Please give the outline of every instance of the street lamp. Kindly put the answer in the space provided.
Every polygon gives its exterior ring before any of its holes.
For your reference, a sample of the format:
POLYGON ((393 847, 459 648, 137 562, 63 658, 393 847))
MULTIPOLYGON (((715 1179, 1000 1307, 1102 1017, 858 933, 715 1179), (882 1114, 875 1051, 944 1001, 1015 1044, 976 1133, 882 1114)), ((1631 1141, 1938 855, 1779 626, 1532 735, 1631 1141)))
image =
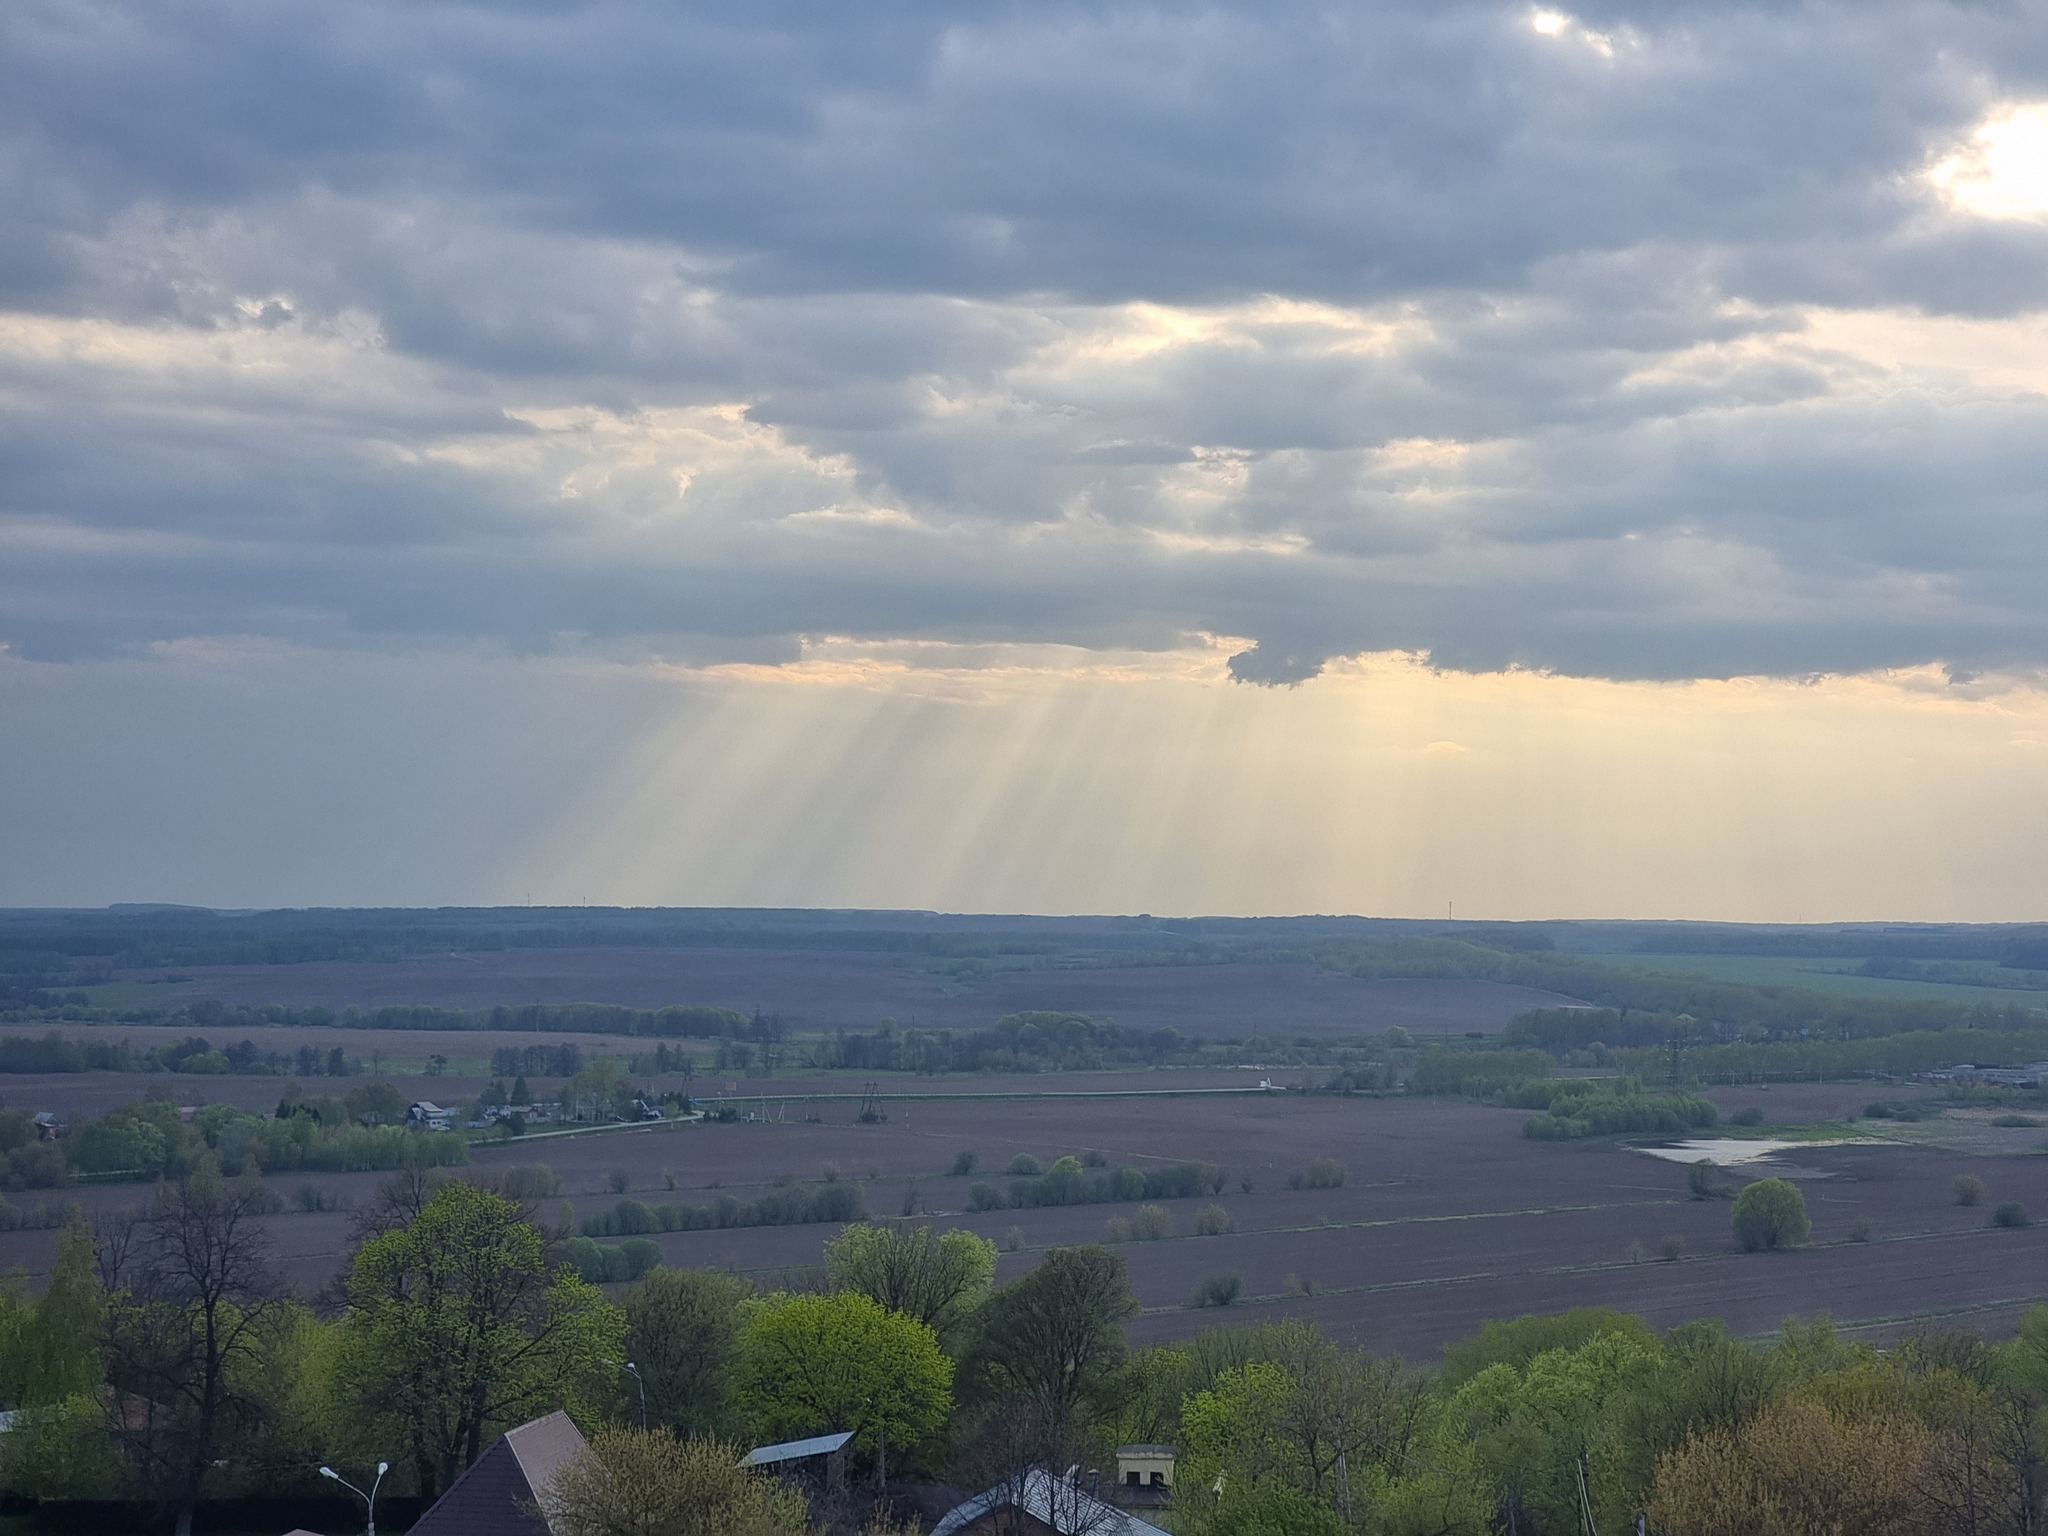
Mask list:
POLYGON ((629 1360, 625 1362, 624 1369, 634 1376, 639 1390, 641 1426, 644 1432, 647 1427, 647 1410, 644 1380, 635 1363, 629 1360))
POLYGON ((380 1461, 377 1466, 377 1476, 370 1491, 366 1493, 339 1475, 331 1466, 323 1465, 319 1468, 321 1475, 340 1484, 365 1499, 368 1511, 366 1536, 375 1536, 374 1510, 375 1500, 382 1478, 389 1469, 389 1462, 380 1461))

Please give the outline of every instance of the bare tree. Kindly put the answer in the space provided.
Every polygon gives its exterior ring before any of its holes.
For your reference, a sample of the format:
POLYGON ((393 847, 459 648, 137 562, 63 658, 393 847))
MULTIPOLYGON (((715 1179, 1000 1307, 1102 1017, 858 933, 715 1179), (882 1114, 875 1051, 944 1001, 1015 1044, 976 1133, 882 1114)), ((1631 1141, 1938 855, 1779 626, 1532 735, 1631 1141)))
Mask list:
POLYGON ((211 1168, 160 1189, 154 1207, 130 1228, 110 1231, 100 1266, 123 1282, 107 1311, 107 1352, 114 1430, 134 1458, 147 1485, 175 1510, 177 1536, 190 1536, 194 1510, 225 1438, 253 1422, 258 1406, 237 1383, 249 1380, 263 1330, 280 1302, 265 1235, 255 1215, 262 1193, 254 1183, 229 1186, 211 1168))
POLYGON ((992 1402, 972 1423, 957 1472, 967 1484, 983 1491, 989 1502, 989 1526, 996 1536, 1029 1536, 1049 1528, 1063 1536, 1123 1536, 1129 1525, 1128 1516, 1104 1498, 1099 1472, 1109 1448, 1092 1428, 1038 1396, 1011 1395, 992 1402))
POLYGON ((409 1161, 381 1180, 367 1202, 353 1213, 350 1223, 350 1239, 357 1245, 391 1230, 408 1225, 420 1212, 434 1193, 450 1176, 444 1169, 414 1161, 409 1161))

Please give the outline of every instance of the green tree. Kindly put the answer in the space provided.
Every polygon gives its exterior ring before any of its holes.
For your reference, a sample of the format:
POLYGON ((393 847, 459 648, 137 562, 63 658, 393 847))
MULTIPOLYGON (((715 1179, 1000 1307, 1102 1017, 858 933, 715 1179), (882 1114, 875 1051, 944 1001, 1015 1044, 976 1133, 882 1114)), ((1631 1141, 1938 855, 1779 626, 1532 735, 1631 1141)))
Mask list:
POLYGON ((1749 1185, 1739 1194, 1732 1212, 1735 1234, 1744 1251, 1767 1251, 1795 1247, 1805 1242, 1811 1232, 1802 1194, 1794 1183, 1780 1178, 1768 1178, 1749 1185))
MULTIPOLYGON (((715 1271, 656 1268, 621 1296, 628 1323, 625 1348, 645 1387, 649 1425, 661 1424, 685 1435, 736 1435, 741 1431, 732 1394, 732 1373, 737 1360, 741 1304, 752 1292, 745 1279, 715 1271)), ((637 1393, 628 1390, 627 1410, 637 1409, 637 1393)))
POLYGON ((1065 1444, 1075 1418, 1105 1406, 1107 1391, 1124 1360, 1123 1322, 1137 1311, 1123 1258, 1104 1247, 1090 1246, 1049 1250, 1037 1269, 995 1292, 981 1310, 979 1332, 971 1359, 977 1394, 989 1398, 1015 1398, 1030 1407, 1030 1421, 1040 1424, 1055 1443, 1065 1444))
POLYGON ((42 1298, 32 1301, 18 1291, 0 1295, 0 1391, 18 1416, 0 1442, 0 1484, 13 1492, 44 1499, 79 1499, 111 1496, 121 1480, 123 1467, 97 1396, 104 1380, 101 1340, 105 1310, 91 1233, 75 1220, 61 1235, 49 1285, 42 1298))
POLYGON ((664 1431, 611 1428, 594 1434, 587 1450, 556 1474, 541 1497, 541 1506, 553 1536, 810 1536, 814 1529, 805 1497, 774 1479, 741 1467, 741 1448, 712 1439, 678 1440, 664 1431))
POLYGON ((435 1493, 468 1466, 497 1431, 559 1405, 587 1414, 614 1400, 626 1329, 626 1316, 566 1264, 549 1264, 540 1232, 520 1218, 516 1204, 464 1180, 440 1186, 409 1223, 372 1237, 359 1250, 350 1273, 335 1384, 357 1423, 377 1423, 402 1446, 423 1494, 435 1493))
POLYGON ((37 1407, 96 1392, 105 1377, 99 1347, 105 1304, 96 1272, 93 1238, 82 1222, 74 1219, 61 1234, 48 1288, 40 1299, 32 1301, 15 1291, 0 1296, 0 1393, 11 1407, 37 1407))
POLYGON ((849 1429, 855 1431, 855 1448, 870 1457, 907 1461, 944 1426, 951 1411, 953 1367, 928 1324, 886 1310, 866 1295, 851 1292, 828 1295, 777 1295, 749 1303, 740 1336, 738 1396, 760 1440, 792 1439, 849 1429))
POLYGON ((994 1242, 962 1228, 935 1234, 930 1226, 900 1227, 850 1225, 825 1245, 827 1276, 832 1289, 866 1294, 886 1310, 901 1313, 931 1326, 943 1342, 956 1339, 965 1323, 989 1293, 997 1256, 994 1242))

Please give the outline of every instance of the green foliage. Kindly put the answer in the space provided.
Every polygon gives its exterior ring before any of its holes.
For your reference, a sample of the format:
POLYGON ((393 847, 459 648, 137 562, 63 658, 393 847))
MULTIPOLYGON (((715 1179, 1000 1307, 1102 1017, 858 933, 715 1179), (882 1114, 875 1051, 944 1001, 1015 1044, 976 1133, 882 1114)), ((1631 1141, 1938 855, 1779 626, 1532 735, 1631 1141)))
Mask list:
POLYGON ((97 1391, 104 1378, 99 1342, 106 1307, 95 1268, 93 1239, 77 1216, 61 1235, 48 1286, 41 1298, 32 1301, 15 1289, 0 1293, 0 1396, 10 1406, 31 1408, 57 1404, 97 1391))
POLYGON ((1051 1248, 1036 1269, 994 1292, 980 1311, 978 1335, 967 1363, 974 1394, 984 1402, 1002 1397, 1025 1405, 1037 1423, 1059 1429, 1085 1411, 1100 1411, 1124 1358, 1123 1323, 1137 1311, 1123 1258, 1102 1247, 1051 1248))
POLYGON ((104 1410, 96 1395, 83 1393, 21 1409, 16 1423, 0 1440, 0 1486, 14 1494, 42 1500, 86 1500, 114 1498, 125 1482, 126 1468, 121 1452, 108 1432, 104 1410))
POLYGON ((1553 1058, 1541 1050, 1458 1051, 1434 1048, 1425 1051, 1408 1084, 1412 1093, 1436 1095, 1486 1096, 1529 1080, 1547 1078, 1554 1068, 1553 1058))
POLYGON ((1768 1178, 1748 1185, 1737 1198, 1733 1213, 1735 1237, 1745 1251, 1767 1251, 1791 1248, 1803 1244, 1810 1234, 1810 1221, 1806 1213, 1803 1196, 1796 1185, 1782 1178, 1768 1178))
POLYGON ((1333 1158, 1321 1157, 1309 1161, 1305 1168, 1288 1176, 1287 1183, 1291 1190, 1340 1188, 1346 1180, 1346 1169, 1342 1163, 1333 1158))
POLYGON ((1544 1081, 1520 1084, 1502 1094, 1503 1101, 1524 1108, 1542 1107, 1548 1112, 1525 1123, 1524 1134, 1538 1140, 1569 1140, 1601 1135, 1630 1134, 1678 1135, 1713 1127, 1719 1114, 1712 1101, 1692 1094, 1647 1094, 1637 1078, 1620 1077, 1544 1081))
POLYGON ((1959 1206, 1972 1207, 1979 1205, 1984 1198, 1985 1188, 1983 1180, 1977 1176, 1964 1174, 1955 1176, 1951 1183, 1954 1202, 1959 1206))
POLYGON ((956 1154, 950 1169, 951 1176, 963 1177, 972 1175, 978 1167, 978 1154, 971 1150, 963 1150, 956 1154))
POLYGON ((1282 1483, 1265 1483, 1245 1491, 1226 1490, 1219 1500, 1207 1526, 1208 1536, 1346 1536, 1346 1526, 1337 1513, 1327 1504, 1282 1483))
POLYGON ((942 1430, 951 1411, 953 1367, 930 1326, 884 1308, 867 1296, 849 1292, 827 1295, 777 1295, 746 1303, 740 1332, 736 1395, 757 1440, 778 1442, 848 1428, 855 1430, 855 1448, 872 1459, 886 1440, 891 1465, 915 1464, 919 1451, 942 1430))
POLYGON ((1173 1216, 1165 1207, 1154 1204, 1147 1204, 1139 1208, 1129 1220, 1130 1234, 1134 1240, 1145 1241, 1163 1240, 1173 1234, 1173 1216))
POLYGON ((2024 1206, 2017 1202, 2003 1202, 1994 1209, 1991 1218, 1991 1226, 2011 1229, 2025 1227, 2030 1224, 2030 1219, 2024 1206))
POLYGON ((1701 1158, 1689 1163, 1687 1170, 1688 1188, 1694 1200, 1714 1199, 1722 1193, 1719 1168, 1711 1159, 1701 1158))
POLYGON ((551 1478, 540 1504, 550 1536, 815 1536, 804 1494, 771 1476, 741 1467, 742 1446, 711 1439, 678 1440, 661 1431, 611 1428, 592 1436, 588 1449, 551 1478))
POLYGON ((557 1405, 587 1412, 610 1402, 616 1391, 615 1371, 602 1362, 620 1360, 627 1318, 569 1265, 549 1265, 540 1233, 519 1218, 515 1203, 463 1180, 442 1184, 410 1223, 368 1239, 357 1254, 349 1278, 336 1386, 349 1410, 363 1424, 379 1424, 414 1470, 423 1491, 443 1487, 486 1447, 492 1434, 557 1405))
MULTIPOLYGON (((733 1375, 738 1357, 741 1305, 753 1290, 743 1278, 713 1271, 655 1268, 620 1297, 628 1321, 625 1348, 645 1387, 650 1424, 665 1425, 684 1436, 738 1436, 743 1428, 733 1394, 733 1375)), ((626 1403, 637 1408, 637 1391, 629 1382, 626 1403)))
MULTIPOLYGON (((1225 1179, 1215 1164, 1184 1162, 1153 1169, 1092 1169, 1073 1156, 1063 1156, 1037 1177, 1015 1179, 1005 1191, 983 1181, 972 1186, 969 1193, 970 1209, 1032 1208, 1186 1198, 1219 1192, 1225 1179)), ((1037 1169, 1036 1160, 1020 1157, 1011 1169, 1026 1163, 1037 1169)))
POLYGON ((1230 1234, 1234 1229, 1234 1224, 1228 1211, 1220 1205, 1210 1205, 1197 1212, 1192 1226, 1196 1236, 1211 1236, 1230 1234))
POLYGON ((661 1254, 657 1245, 644 1238, 633 1238, 620 1245, 601 1244, 587 1237, 579 1237, 566 1244, 565 1252, 583 1279, 594 1284, 621 1283, 639 1279, 661 1263, 661 1254))
POLYGON ((359 1126, 332 1101, 305 1101, 305 1110, 282 1119, 221 1104, 204 1106, 188 1123, 168 1099, 148 1098, 75 1126, 64 1140, 42 1145, 73 1172, 97 1176, 180 1177, 210 1155, 228 1168, 241 1167, 251 1157, 264 1172, 390 1170, 410 1165, 455 1166, 468 1162, 467 1141, 457 1132, 416 1132, 397 1125, 359 1126))
POLYGON ((858 1292, 873 1299, 886 1310, 906 1315, 933 1328, 941 1341, 954 1340, 990 1292, 998 1253, 993 1242, 963 1228, 937 1233, 928 1225, 896 1226, 851 1225, 824 1246, 828 1282, 833 1290, 858 1292))
POLYGON ((859 1186, 846 1183, 830 1183, 814 1189, 790 1188, 769 1191, 751 1202, 725 1194, 706 1206, 667 1204, 651 1206, 634 1199, 620 1199, 611 1210, 585 1218, 580 1227, 586 1237, 641 1235, 658 1232, 859 1221, 867 1215, 859 1186))
POLYGON ((1585 1307, 1558 1314, 1528 1315, 1512 1320, 1488 1321, 1474 1337, 1443 1348, 1443 1380, 1447 1386, 1458 1386, 1491 1365, 1504 1364, 1519 1370, 1535 1357, 1548 1351, 1577 1349, 1598 1338, 1616 1334, 1640 1341, 1651 1337, 1645 1324, 1636 1316, 1605 1307, 1585 1307))

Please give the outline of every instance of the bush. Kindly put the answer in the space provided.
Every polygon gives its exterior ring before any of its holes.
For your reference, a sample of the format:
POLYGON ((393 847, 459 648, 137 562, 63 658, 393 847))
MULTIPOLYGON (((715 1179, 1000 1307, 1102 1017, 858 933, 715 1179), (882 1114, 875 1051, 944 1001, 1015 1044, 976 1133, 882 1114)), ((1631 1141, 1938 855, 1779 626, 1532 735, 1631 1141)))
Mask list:
POLYGON ((1132 1224, 1128 1219, 1120 1217, 1112 1217, 1105 1222, 1104 1242, 1115 1244, 1129 1242, 1132 1238, 1132 1224))
POLYGON ((1762 1109, 1753 1106, 1737 1111, 1729 1117, 1729 1124, 1748 1127, 1761 1125, 1764 1119, 1762 1109))
POLYGON ((295 1204, 300 1211, 308 1213, 326 1212, 335 1209, 335 1198, 332 1192, 317 1186, 308 1184, 299 1186, 295 1193, 295 1204))
POLYGON ((1767 1178, 1747 1186, 1736 1200, 1733 1215, 1735 1234, 1743 1250, 1752 1252, 1788 1249, 1806 1242, 1812 1228, 1798 1186, 1780 1178, 1767 1178))
POLYGON ((1631 1239, 1623 1251, 1624 1262, 1631 1264, 1640 1264, 1648 1260, 1648 1252, 1640 1239, 1631 1239))
POLYGON ((1659 1247, 1660 1258, 1666 1262, 1674 1262, 1682 1257, 1684 1250, 1684 1241, 1680 1236, 1672 1235, 1662 1238, 1659 1247))
POLYGON ((557 1196, 561 1189, 561 1179, 547 1164, 531 1164, 508 1167, 498 1180, 499 1191, 507 1198, 520 1202, 529 1202, 557 1196))
POLYGON ((1857 1242, 1867 1242, 1871 1240, 1875 1226, 1869 1217, 1859 1217, 1852 1226, 1850 1233, 1851 1240, 1857 1242))
POLYGON ((977 1169, 979 1160, 977 1153, 971 1150, 961 1150, 954 1159, 950 1171, 952 1176, 960 1177, 971 1176, 977 1169))
POLYGON ((1108 1157, 1099 1150, 1090 1150, 1082 1153, 1079 1160, 1083 1166, 1092 1169, 1108 1167, 1108 1157))
POLYGON ((969 1191, 969 1209, 975 1211, 988 1211, 1002 1208, 1006 1203, 1003 1193, 987 1182, 976 1182, 969 1191))
POLYGON ((1981 1203, 1985 1192, 1985 1186, 1981 1179, 1973 1175, 1956 1175, 1952 1182, 1953 1202, 1960 1206, 1973 1207, 1981 1203))
POLYGON ((1543 1109, 1547 1112, 1525 1121, 1524 1134, 1536 1140, 1564 1140, 1623 1134, 1679 1135, 1709 1128, 1718 1121, 1718 1110, 1711 1101, 1697 1095, 1676 1093, 1646 1094, 1638 1079, 1628 1077, 1525 1082, 1494 1096, 1494 1101, 1516 1107, 1543 1109))
POLYGON ((1007 1169, 1008 1174, 1019 1177, 1035 1177, 1043 1172, 1043 1165, 1028 1153, 1019 1153, 1011 1161, 1007 1169))
POLYGON ((1131 1219, 1132 1236, 1138 1241, 1151 1241, 1164 1239, 1172 1235, 1173 1225, 1171 1214, 1163 1207, 1155 1204, 1147 1204, 1140 1207, 1131 1219))
POLYGON ((1194 1233, 1199 1236, 1225 1235, 1234 1231, 1232 1219, 1226 1209, 1219 1205, 1210 1205, 1199 1211, 1194 1218, 1194 1233))
POLYGON ((1698 1200, 1714 1198, 1721 1193, 1718 1167, 1712 1160, 1703 1158, 1695 1161, 1688 1166, 1687 1181, 1692 1198, 1698 1200))
POLYGON ((631 1187, 630 1174, 624 1170, 613 1170, 607 1177, 607 1186, 614 1195, 624 1195, 631 1187))
POLYGON ((1006 1231, 1003 1241, 1004 1250, 1010 1252, 1017 1252, 1022 1250, 1025 1245, 1025 1236, 1020 1227, 1013 1226, 1006 1231))
POLYGON ((1994 1126, 2006 1128, 2038 1128, 2044 1123, 2037 1118, 2017 1113, 2005 1113, 1993 1117, 1989 1123, 1994 1126))
POLYGON ((1195 1306, 1200 1307, 1226 1307, 1235 1303, 1241 1291, 1241 1277, 1235 1273, 1223 1272, 1209 1275, 1200 1282, 1195 1293, 1195 1306))
POLYGON ((1340 1188, 1345 1181, 1346 1171, 1343 1164, 1334 1159, 1325 1157, 1311 1160, 1304 1169, 1289 1176, 1288 1185, 1291 1190, 1340 1188))
POLYGON ((2004 1202, 1997 1206, 1991 1215, 1991 1224, 1996 1227, 2005 1228, 2019 1228, 2028 1226, 2030 1222, 2025 1207, 2017 1202, 2004 1202))

